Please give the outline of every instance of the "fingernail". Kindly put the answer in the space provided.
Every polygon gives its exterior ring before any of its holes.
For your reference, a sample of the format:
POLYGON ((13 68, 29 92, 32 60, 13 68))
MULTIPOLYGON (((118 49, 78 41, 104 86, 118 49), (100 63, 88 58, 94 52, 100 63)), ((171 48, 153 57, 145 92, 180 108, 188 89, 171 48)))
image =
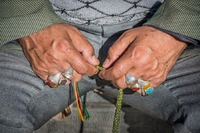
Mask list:
POLYGON ((103 66, 103 67, 107 68, 109 65, 109 59, 108 58, 104 61, 103 66))

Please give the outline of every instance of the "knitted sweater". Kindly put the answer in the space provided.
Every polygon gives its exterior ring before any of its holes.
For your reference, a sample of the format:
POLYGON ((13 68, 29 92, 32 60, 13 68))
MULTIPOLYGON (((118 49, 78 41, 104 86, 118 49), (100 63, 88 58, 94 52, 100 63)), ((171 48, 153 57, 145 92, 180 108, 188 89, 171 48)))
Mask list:
MULTIPOLYGON (((136 10, 141 8, 138 6, 142 6, 141 10, 145 15, 145 11, 151 11, 147 10, 154 4, 152 4, 146 8, 142 8, 148 5, 146 4, 140 5, 143 1, 147 2, 155 0, 139 0, 138 2, 134 0, 101 0, 88 0, 89 3, 83 0, 66 0, 66 5, 62 8, 58 1, 57 3, 53 3, 55 11, 52 9, 52 4, 47 0, 0 0, 0 19, 1 17, 0 26, 0 45, 6 44, 4 43, 29 35, 56 23, 64 22, 57 14, 56 16, 55 10, 58 15, 56 8, 66 9, 62 10, 72 17, 67 17, 63 16, 63 18, 81 24, 85 23, 100 24, 109 24, 122 23, 136 18, 130 18, 135 16, 130 14, 138 14, 142 15, 136 11, 134 6, 136 5, 136 10), (83 5, 87 6, 82 9, 80 9, 83 5), (116 19, 111 20, 108 18, 112 17, 116 19), (99 7, 103 7, 101 11, 99 7), (72 12, 74 8, 76 11, 72 12), (83 13, 87 9, 89 10, 83 13), (80 16, 81 13, 84 16, 80 16)), ((166 0, 160 7, 153 16, 146 24, 150 25, 189 37, 195 39, 200 40, 200 31, 199 33, 200 25, 200 0, 184 0, 180 1, 176 0, 166 0)))
POLYGON ((144 18, 148 13, 152 13, 156 11, 152 7, 158 4, 159 3, 163 2, 163 0, 157 1, 159 0, 106 0, 89 0, 91 1, 85 0, 50 0, 54 8, 56 13, 62 18, 67 21, 73 23, 80 24, 85 25, 83 24, 92 25, 110 25, 129 22, 144 18))

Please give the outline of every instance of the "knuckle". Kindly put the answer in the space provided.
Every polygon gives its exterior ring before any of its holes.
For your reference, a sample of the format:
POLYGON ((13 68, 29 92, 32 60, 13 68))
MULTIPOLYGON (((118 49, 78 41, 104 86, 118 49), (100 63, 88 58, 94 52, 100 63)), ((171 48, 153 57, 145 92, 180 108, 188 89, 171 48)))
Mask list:
MULTIPOLYGON (((59 40, 55 40, 51 45, 51 50, 55 50, 64 51, 72 48, 71 45, 72 44, 69 39, 60 38, 59 40)), ((45 51, 48 52, 50 51, 45 51)))
POLYGON ((89 68, 84 65, 80 65, 78 66, 83 66, 78 69, 80 71, 77 71, 81 74, 87 74, 88 70, 88 69, 89 68))
POLYGON ((68 41, 70 40, 64 39, 63 39, 61 43, 59 44, 65 48, 70 48, 71 46, 71 42, 68 41))
POLYGON ((137 64, 143 65, 144 66, 148 65, 150 60, 152 60, 152 56, 150 56, 149 49, 145 47, 141 46, 135 46, 135 47, 131 54, 131 59, 133 60, 137 60, 137 64))
POLYGON ((141 50, 140 46, 135 46, 131 54, 133 56, 131 57, 139 60, 141 58, 142 58, 141 54, 141 50))
POLYGON ((151 70, 151 71, 155 71, 158 70, 159 66, 159 64, 157 60, 156 61, 152 61, 151 70))

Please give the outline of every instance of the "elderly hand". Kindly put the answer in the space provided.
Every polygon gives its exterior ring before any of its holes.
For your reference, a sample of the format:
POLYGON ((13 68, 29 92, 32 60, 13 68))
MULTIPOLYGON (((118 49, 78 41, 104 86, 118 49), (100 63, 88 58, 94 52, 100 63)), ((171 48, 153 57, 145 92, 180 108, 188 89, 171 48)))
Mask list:
POLYGON ((91 45, 83 36, 79 31, 79 30, 72 26, 65 23, 61 23, 59 24, 55 24, 40 31, 31 35, 19 39, 23 50, 30 63, 33 70, 42 80, 46 81, 50 77, 55 75, 61 73, 59 76, 59 80, 65 78, 62 74, 63 72, 67 70, 71 67, 73 68, 73 74, 71 78, 70 76, 70 81, 76 82, 80 80, 82 75, 93 76, 98 70, 93 66, 99 64, 98 59, 94 55, 94 51, 91 45))
POLYGON ((108 69, 99 73, 99 76, 104 79, 112 81, 112 83, 120 88, 126 88, 128 87, 125 81, 125 76, 127 73, 132 75, 143 80, 151 82, 151 87, 156 87, 166 80, 167 75, 174 65, 180 55, 186 47, 186 43, 182 42, 163 32, 151 27, 146 26, 142 26, 142 27, 131 29, 125 32, 113 45, 108 52, 108 56, 104 63, 103 62, 103 67, 108 68, 108 69))

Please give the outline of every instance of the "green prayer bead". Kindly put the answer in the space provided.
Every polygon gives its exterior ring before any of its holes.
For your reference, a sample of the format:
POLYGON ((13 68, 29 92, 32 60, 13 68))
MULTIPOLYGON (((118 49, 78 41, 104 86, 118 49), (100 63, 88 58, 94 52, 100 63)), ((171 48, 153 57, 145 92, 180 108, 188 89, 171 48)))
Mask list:
POLYGON ((97 66, 94 67, 101 71, 106 69, 103 67, 101 67, 97 65, 97 66))
POLYGON ((113 125, 112 133, 118 133, 119 131, 120 119, 121 113, 122 103, 123 93, 123 89, 120 88, 118 92, 117 100, 115 112, 114 118, 113 125))

